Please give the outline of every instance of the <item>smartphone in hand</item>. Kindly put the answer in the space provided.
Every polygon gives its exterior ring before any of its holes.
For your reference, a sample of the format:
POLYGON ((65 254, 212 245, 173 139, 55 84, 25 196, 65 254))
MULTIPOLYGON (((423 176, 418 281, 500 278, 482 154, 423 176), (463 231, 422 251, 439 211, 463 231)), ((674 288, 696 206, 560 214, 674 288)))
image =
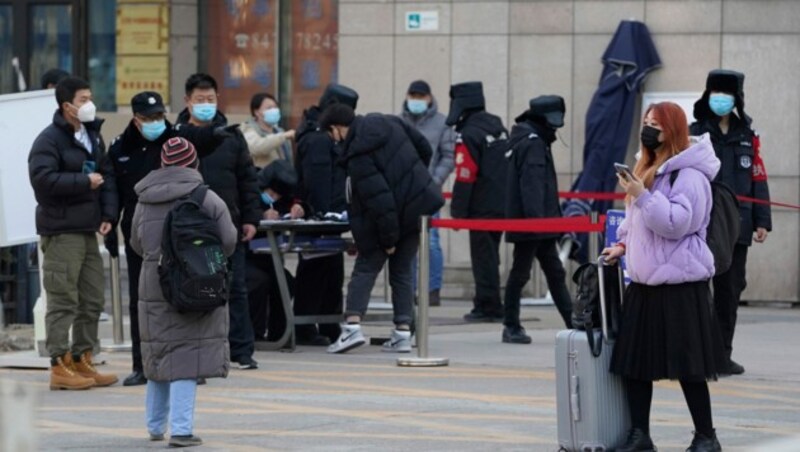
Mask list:
POLYGON ((82 169, 82 173, 87 175, 96 172, 96 162, 92 160, 85 160, 83 163, 82 169))
POLYGON ((627 180, 632 180, 633 176, 631 171, 628 165, 619 163, 614 163, 614 165, 615 171, 627 180))

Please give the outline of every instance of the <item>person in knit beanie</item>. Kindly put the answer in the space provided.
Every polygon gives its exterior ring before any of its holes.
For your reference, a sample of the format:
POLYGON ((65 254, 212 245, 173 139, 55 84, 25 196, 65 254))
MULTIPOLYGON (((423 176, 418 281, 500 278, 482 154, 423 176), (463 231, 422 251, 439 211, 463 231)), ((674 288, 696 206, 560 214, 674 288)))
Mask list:
POLYGON ((162 164, 162 168, 174 166, 187 167, 198 169, 198 159, 196 150, 193 144, 184 138, 180 137, 173 137, 166 141, 162 147, 161 160, 162 164))
MULTIPOLYGON (((166 141, 162 147, 161 158, 162 168, 149 172, 135 187, 138 199, 132 222, 131 249, 144 259, 139 281, 138 320, 141 327, 141 339, 143 370, 147 383, 145 398, 146 427, 152 441, 165 441, 165 431, 170 431, 169 447, 184 447, 202 444, 202 440, 194 434, 194 409, 198 380, 227 377, 230 365, 228 339, 228 306, 221 306, 212 311, 196 312, 180 312, 167 300, 160 284, 159 263, 161 259, 164 222, 174 206, 184 200, 205 183, 198 167, 197 153, 192 143, 183 138, 175 137, 166 141)), ((207 189, 200 208, 215 222, 224 253, 228 258, 232 255, 238 241, 238 234, 226 204, 213 190, 207 189)))

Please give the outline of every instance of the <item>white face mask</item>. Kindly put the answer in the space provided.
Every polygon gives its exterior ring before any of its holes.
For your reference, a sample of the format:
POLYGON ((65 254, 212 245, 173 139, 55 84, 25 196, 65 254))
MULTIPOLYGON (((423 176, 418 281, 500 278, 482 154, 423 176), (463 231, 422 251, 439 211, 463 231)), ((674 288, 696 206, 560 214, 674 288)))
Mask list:
POLYGON ((93 122, 96 117, 96 107, 92 101, 88 101, 79 108, 78 107, 77 117, 80 122, 83 123, 93 122))

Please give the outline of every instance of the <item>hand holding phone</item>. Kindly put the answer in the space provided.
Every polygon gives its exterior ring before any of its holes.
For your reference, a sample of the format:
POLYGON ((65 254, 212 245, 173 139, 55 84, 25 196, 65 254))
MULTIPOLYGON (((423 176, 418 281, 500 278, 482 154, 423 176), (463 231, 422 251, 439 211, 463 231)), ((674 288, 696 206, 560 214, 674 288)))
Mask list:
POLYGON ((632 180, 633 176, 631 171, 628 165, 619 163, 614 163, 614 165, 615 171, 625 179, 628 180, 632 180))

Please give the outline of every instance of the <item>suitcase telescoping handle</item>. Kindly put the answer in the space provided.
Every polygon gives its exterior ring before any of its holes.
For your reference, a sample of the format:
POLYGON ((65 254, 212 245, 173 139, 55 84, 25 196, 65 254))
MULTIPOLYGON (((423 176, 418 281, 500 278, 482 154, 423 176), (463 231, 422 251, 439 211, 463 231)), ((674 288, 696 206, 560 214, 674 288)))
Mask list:
MULTIPOLYGON (((597 262, 600 297, 601 324, 603 339, 604 342, 608 343, 609 339, 608 318, 606 299, 604 271, 606 266, 618 266, 619 262, 613 265, 606 262, 604 255, 600 255, 597 262)), ((619 276, 619 286, 620 302, 623 303, 624 291, 624 281, 622 269, 618 267, 617 272, 619 276)))

